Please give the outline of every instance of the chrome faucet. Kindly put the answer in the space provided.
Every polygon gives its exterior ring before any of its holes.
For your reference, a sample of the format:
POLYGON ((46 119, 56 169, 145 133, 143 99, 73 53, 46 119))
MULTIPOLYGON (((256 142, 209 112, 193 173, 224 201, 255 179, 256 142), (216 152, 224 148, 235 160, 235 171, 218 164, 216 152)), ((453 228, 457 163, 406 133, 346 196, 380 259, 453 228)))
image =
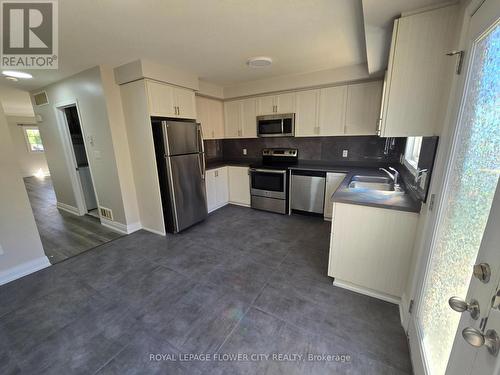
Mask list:
POLYGON ((395 173, 392 173, 387 170, 387 169, 383 168, 379 168, 379 170, 385 172, 393 181, 395 189, 396 188, 398 188, 400 186, 398 182, 399 178, 399 173, 395 168, 391 167, 389 167, 389 171, 390 170, 395 173))

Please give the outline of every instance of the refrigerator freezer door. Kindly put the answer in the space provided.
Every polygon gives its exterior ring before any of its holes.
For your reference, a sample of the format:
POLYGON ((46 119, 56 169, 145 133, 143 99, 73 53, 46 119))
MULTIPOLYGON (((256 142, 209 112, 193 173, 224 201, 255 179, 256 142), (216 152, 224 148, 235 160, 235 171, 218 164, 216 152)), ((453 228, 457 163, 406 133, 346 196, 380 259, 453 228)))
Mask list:
POLYGON ((201 147, 202 149, 200 134, 200 125, 194 122, 162 121, 163 130, 166 154, 168 156, 189 154, 202 152, 201 147))
POLYGON ((200 160, 203 154, 189 154, 183 155, 167 157, 167 164, 169 171, 169 181, 172 201, 173 203, 175 232, 178 232, 194 224, 203 220, 207 217, 207 208, 204 181, 202 177, 203 171, 203 167, 200 160))

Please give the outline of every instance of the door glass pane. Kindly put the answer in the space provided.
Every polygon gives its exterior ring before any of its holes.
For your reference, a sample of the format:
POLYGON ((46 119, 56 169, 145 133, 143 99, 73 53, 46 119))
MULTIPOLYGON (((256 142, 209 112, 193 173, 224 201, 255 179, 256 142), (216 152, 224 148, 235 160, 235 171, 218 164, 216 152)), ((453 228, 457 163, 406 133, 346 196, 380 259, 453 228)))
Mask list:
POLYGON ((498 25, 475 44, 472 66, 470 70, 457 144, 453 157, 449 181, 445 190, 444 211, 439 223, 437 237, 431 256, 429 272, 426 279, 418 317, 423 334, 423 344, 427 360, 432 374, 444 374, 460 318, 460 314, 452 311, 447 302, 450 296, 466 297, 472 269, 476 259, 498 181, 500 165, 500 29, 498 25))

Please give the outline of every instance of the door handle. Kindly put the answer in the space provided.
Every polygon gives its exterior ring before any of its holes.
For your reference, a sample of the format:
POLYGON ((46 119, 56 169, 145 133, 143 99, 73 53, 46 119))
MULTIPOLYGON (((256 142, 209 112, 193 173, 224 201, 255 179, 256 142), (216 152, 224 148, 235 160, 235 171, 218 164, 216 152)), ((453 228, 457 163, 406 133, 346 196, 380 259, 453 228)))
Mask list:
POLYGON ((480 307, 478 301, 473 299, 468 303, 459 297, 454 296, 450 298, 448 302, 451 308, 455 311, 462 313, 468 311, 473 319, 476 320, 480 317, 480 307))
POLYGON ((490 329, 484 334, 480 331, 471 327, 467 327, 462 331, 462 335, 466 342, 473 346, 477 348, 484 346, 487 348, 489 353, 494 356, 498 355, 500 348, 500 338, 495 330, 490 329))

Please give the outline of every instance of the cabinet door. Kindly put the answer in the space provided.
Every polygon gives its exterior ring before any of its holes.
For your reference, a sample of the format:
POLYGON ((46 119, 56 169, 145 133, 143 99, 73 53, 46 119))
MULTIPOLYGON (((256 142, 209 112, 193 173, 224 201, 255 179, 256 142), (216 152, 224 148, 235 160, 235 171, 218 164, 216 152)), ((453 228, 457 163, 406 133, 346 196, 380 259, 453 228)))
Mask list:
POLYGON ((459 8, 456 4, 424 12, 403 17, 395 21, 392 44, 389 59, 386 101, 382 123, 382 136, 389 137, 426 136, 439 135, 441 131, 441 126, 444 121, 450 89, 450 83, 455 70, 456 59, 450 58, 445 54, 455 48, 456 22, 459 18, 457 14, 459 8))
POLYGON ((156 116, 176 117, 175 111, 174 96, 173 87, 168 85, 150 81, 147 81, 146 86, 147 87, 148 101, 150 115, 156 116))
POLYGON ((382 81, 363 83, 348 86, 347 93, 347 101, 345 125, 345 130, 347 135, 375 135, 377 130, 380 113, 382 90, 382 81))
POLYGON ((249 173, 247 167, 233 167, 228 167, 229 181, 229 202, 232 203, 246 206, 250 206, 250 190, 249 173))
POLYGON ((271 114, 275 113, 275 96, 264 96, 262 97, 258 97, 257 100, 257 111, 258 115, 262 115, 271 114))
POLYGON ((314 136, 319 134, 318 122, 319 90, 308 90, 304 91, 295 92, 296 98, 296 111, 295 136, 314 136))
POLYGON ((248 138, 256 138, 257 134, 256 127, 257 129, 256 120, 256 101, 253 97, 248 99, 242 100, 242 126, 241 124, 242 131, 240 134, 241 137, 248 138))
POLYGON ((241 132, 241 117, 242 113, 241 108, 241 101, 229 101, 224 103, 224 115, 225 137, 228 138, 238 138, 241 132))
POLYGON ((295 111, 295 93, 287 93, 283 94, 280 94, 275 97, 275 109, 277 113, 294 113, 295 111))
POLYGON ((180 88, 174 88, 175 103, 178 108, 178 112, 177 117, 192 119, 196 119, 196 109, 195 96, 194 91, 188 89, 180 88))
POLYGON ((211 127, 213 131, 213 139, 224 139, 224 115, 223 102, 219 100, 210 100, 210 119, 211 127))
POLYGON ((196 96, 196 103, 197 121, 201 123, 204 139, 214 139, 215 137, 213 126, 213 123, 211 119, 211 115, 210 100, 204 97, 196 96))
POLYGON ((229 200, 229 196, 228 183, 229 185, 228 176, 228 167, 223 167, 216 170, 216 201, 217 207, 221 207, 227 204, 229 200))
POLYGON ((210 212, 217 208, 216 193, 216 183, 215 170, 207 170, 206 173, 205 182, 206 190, 207 204, 208 212, 210 212))
POLYGON ((340 185, 346 176, 346 174, 342 173, 327 173, 326 178, 325 198, 324 209, 324 217, 327 219, 332 219, 333 207, 333 202, 331 201, 331 197, 340 185))
POLYGON ((325 88, 320 90, 319 113, 319 134, 325 136, 343 135, 344 133, 345 112, 346 106, 347 86, 339 86, 335 87, 325 88))

